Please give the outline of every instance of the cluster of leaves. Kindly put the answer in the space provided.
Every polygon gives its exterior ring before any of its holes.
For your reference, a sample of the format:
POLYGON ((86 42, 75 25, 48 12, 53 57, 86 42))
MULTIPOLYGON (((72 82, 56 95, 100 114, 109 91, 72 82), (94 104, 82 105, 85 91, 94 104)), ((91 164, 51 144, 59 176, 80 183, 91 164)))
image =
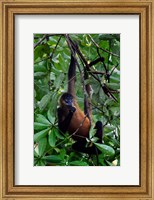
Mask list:
MULTIPOLYGON (((65 35, 52 35, 35 34, 34 37, 34 165, 37 166, 56 165, 63 166, 91 166, 96 164, 96 156, 93 156, 90 160, 88 155, 83 153, 73 151, 72 148, 73 140, 68 133, 64 134, 59 131, 57 125, 57 113, 58 101, 61 94, 67 90, 67 76, 70 59, 70 50, 66 41, 65 35)), ((89 75, 89 79, 85 81, 92 86, 93 90, 92 100, 93 112, 93 126, 98 120, 103 122, 104 128, 103 144, 95 144, 102 153, 99 156, 99 165, 106 166, 120 165, 120 86, 120 65, 119 67, 120 59, 120 36, 116 34, 70 34, 71 39, 76 43, 88 63, 98 58, 98 54, 104 58, 104 63, 100 62, 91 67, 91 71, 104 72, 96 75, 100 81, 98 81, 89 75), (103 83, 111 92, 115 98, 114 100, 111 96, 107 96, 102 88, 103 83)), ((83 109, 84 96, 83 93, 83 87, 79 70, 77 70, 76 81, 76 93, 79 106, 83 109)), ((83 69, 83 64, 79 58, 77 58, 80 65, 83 69)))

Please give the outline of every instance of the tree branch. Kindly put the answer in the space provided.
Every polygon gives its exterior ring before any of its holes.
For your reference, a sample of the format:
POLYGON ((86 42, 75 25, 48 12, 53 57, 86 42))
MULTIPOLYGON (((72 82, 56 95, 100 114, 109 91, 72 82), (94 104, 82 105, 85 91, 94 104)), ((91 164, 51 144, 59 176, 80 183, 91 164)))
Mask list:
POLYGON ((116 102, 118 102, 116 98, 111 92, 105 84, 102 84, 101 80, 91 72, 90 67, 90 66, 86 60, 81 52, 77 46, 78 45, 75 45, 73 41, 69 38, 70 42, 75 50, 79 56, 81 60, 82 60, 85 65, 87 72, 89 72, 89 73, 93 78, 99 82, 101 87, 104 92, 108 97, 112 97, 116 102))
POLYGON ((91 36, 91 35, 88 34, 89 37, 93 43, 97 48, 98 49, 99 49, 114 56, 116 57, 120 57, 120 56, 107 50, 102 48, 95 42, 91 36))
POLYGON ((34 43, 34 49, 45 39, 47 39, 45 38, 49 35, 45 34, 35 45, 34 43))

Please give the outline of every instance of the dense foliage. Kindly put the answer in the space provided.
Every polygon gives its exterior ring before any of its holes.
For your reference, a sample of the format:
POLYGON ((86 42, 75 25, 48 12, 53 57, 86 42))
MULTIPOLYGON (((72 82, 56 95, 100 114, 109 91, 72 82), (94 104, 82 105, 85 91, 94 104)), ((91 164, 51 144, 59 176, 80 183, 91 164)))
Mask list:
MULTIPOLYGON (((68 133, 63 134, 58 131, 57 122, 57 110, 59 98, 63 92, 67 92, 67 76, 70 59, 70 50, 65 35, 39 34, 35 34, 34 37, 34 165, 37 166, 56 165, 61 166, 91 166, 96 165, 96 156, 90 157, 86 154, 73 151, 71 147, 74 141, 69 135, 68 133)), ((116 34, 69 34, 70 38, 77 44, 79 49, 87 62, 89 63, 100 57, 104 57, 104 62, 100 62, 91 67, 91 71, 97 79, 96 79, 90 74, 86 83, 90 84, 93 90, 92 101, 92 107, 93 119, 92 130, 90 133, 90 141, 95 143, 94 137, 93 127, 97 120, 102 121, 104 128, 103 144, 97 145, 98 149, 102 152, 99 156, 99 165, 106 166, 111 166, 120 165, 120 35, 116 34)), ((83 103, 84 101, 82 77, 81 71, 77 67, 76 88, 76 94, 79 105, 83 110, 83 103)), ((78 56, 76 56, 82 72, 84 68, 84 64, 78 56)))

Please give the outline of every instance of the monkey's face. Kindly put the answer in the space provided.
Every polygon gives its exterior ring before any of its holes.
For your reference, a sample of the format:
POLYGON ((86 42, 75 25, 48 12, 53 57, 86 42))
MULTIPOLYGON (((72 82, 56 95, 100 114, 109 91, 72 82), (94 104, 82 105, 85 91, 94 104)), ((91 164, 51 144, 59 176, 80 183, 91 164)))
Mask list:
POLYGON ((68 106, 72 106, 73 102, 73 98, 69 97, 68 97, 64 99, 64 103, 68 106))
POLYGON ((73 107, 74 106, 73 101, 73 96, 72 95, 68 93, 64 93, 61 98, 61 100, 64 105, 73 107))

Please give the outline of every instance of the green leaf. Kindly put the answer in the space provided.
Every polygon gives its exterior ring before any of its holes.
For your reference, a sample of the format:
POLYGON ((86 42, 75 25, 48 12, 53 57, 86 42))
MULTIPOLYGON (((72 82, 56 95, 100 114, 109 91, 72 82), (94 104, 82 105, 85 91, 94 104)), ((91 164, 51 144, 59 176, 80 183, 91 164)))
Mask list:
POLYGON ((47 124, 36 122, 34 122, 34 130, 42 130, 48 127, 50 126, 47 124))
POLYGON ((50 129, 51 128, 48 128, 39 132, 34 135, 34 141, 37 142, 42 138, 46 136, 48 133, 50 129))
POLYGON ((55 147, 56 141, 56 136, 55 129, 53 129, 50 131, 49 138, 49 143, 51 147, 55 147))
POLYGON ((34 158, 38 158, 38 152, 36 150, 37 147, 35 147, 34 154, 34 158))
POLYGON ((107 133, 108 133, 115 130, 115 127, 114 126, 106 125, 104 129, 104 132, 107 133))
POLYGON ((57 92, 53 92, 52 95, 52 97, 50 105, 50 110, 54 116, 56 114, 57 110, 58 97, 58 93, 57 92))
POLYGON ((46 107, 49 102, 50 102, 52 93, 49 92, 49 93, 44 96, 43 97, 40 102, 39 105, 40 112, 41 111, 43 111, 46 107))
POLYGON ((106 83, 106 85, 110 88, 114 90, 116 90, 120 89, 120 84, 118 83, 106 83))
POLYGON ((50 108, 47 113, 47 116, 50 122, 53 124, 55 123, 55 117, 52 116, 51 108, 50 108))
POLYGON ((60 163, 62 160, 60 156, 56 155, 48 155, 50 156, 46 156, 42 158, 44 160, 51 163, 60 163))
POLYGON ((107 160, 105 160, 108 164, 109 166, 113 166, 113 164, 107 160))
POLYGON ((62 73, 60 74, 59 74, 58 78, 56 79, 55 86, 57 90, 60 86, 64 78, 64 74, 62 73))
POLYGON ((85 161, 81 161, 75 160, 77 161, 73 161, 69 162, 69 165, 72 166, 89 166, 88 163, 84 162, 85 161))
POLYGON ((111 77, 110 75, 110 79, 112 82, 119 83, 120 81, 120 77, 116 77, 112 75, 111 77))
POLYGON ((40 78, 47 75, 47 73, 43 72, 35 72, 34 74, 34 78, 40 78))
POLYGON ((37 114, 36 117, 36 121, 43 124, 50 125, 52 124, 47 120, 45 116, 41 114, 37 114))
POLYGON ((36 47, 34 51, 34 60, 37 60, 35 59, 40 58, 44 56, 45 54, 49 54, 50 49, 47 43, 43 44, 41 44, 36 47))
POLYGON ((38 161, 36 165, 37 166, 45 166, 45 164, 43 160, 42 159, 38 161))
POLYGON ((39 156, 42 156, 45 151, 47 143, 47 138, 46 137, 39 140, 38 148, 38 152, 39 156))
POLYGON ((50 73, 50 80, 55 80, 55 73, 51 72, 50 73))
POLYGON ((35 74, 37 72, 42 72, 46 73, 47 71, 46 67, 45 66, 40 64, 36 64, 35 66, 34 64, 34 70, 35 74))
POLYGON ((57 55, 52 58, 53 63, 54 62, 55 63, 59 63, 59 60, 58 59, 60 54, 57 55))
POLYGON ((113 148, 107 145, 96 143, 94 143, 97 148, 103 153, 104 153, 104 156, 114 156, 115 152, 113 148))
POLYGON ((59 132, 59 131, 55 129, 55 131, 56 137, 60 139, 64 139, 64 136, 60 133, 59 132))
POLYGON ((96 130, 94 129, 90 129, 89 135, 90 139, 93 138, 94 134, 95 136, 96 130))
POLYGON ((117 116, 120 114, 120 108, 118 107, 110 107, 110 109, 116 117, 117 116))
POLYGON ((111 139, 111 140, 116 147, 120 147, 120 142, 114 138, 111 139))
POLYGON ((97 137, 93 137, 91 140, 91 142, 95 143, 96 142, 100 139, 97 137))

